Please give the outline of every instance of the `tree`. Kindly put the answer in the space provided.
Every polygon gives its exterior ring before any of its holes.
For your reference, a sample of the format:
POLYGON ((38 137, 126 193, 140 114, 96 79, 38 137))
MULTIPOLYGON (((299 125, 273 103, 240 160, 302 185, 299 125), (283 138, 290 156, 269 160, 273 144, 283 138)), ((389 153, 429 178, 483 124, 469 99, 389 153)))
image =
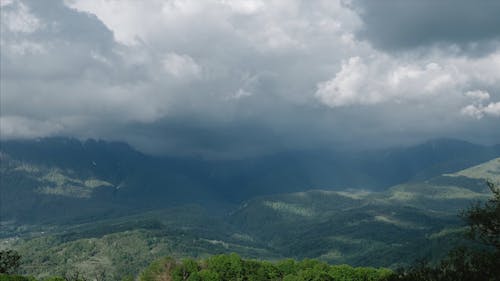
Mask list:
POLYGON ((64 280, 69 281, 88 281, 88 279, 84 276, 83 275, 79 270, 75 270, 71 272, 67 272, 64 277, 64 280))
POLYGON ((182 263, 171 270, 171 274, 174 281, 184 281, 189 279, 192 275, 195 276, 190 279, 195 281, 197 277, 196 273, 199 271, 199 267, 196 261, 192 259, 184 259, 182 263))
POLYGON ((460 247, 450 252, 447 257, 436 266, 432 266, 425 262, 420 263, 393 276, 389 280, 406 281, 424 280, 435 281, 494 281, 499 280, 500 272, 500 188, 491 182, 487 182, 487 184, 494 196, 484 203, 477 202, 468 209, 461 213, 462 217, 468 225, 468 238, 483 243, 483 248, 478 250, 464 247, 460 247))
POLYGON ((158 276, 169 276, 170 279, 171 270, 175 269, 176 265, 176 261, 173 259, 169 257, 164 257, 166 258, 159 259, 153 262, 140 274, 139 279, 139 280, 144 281, 154 281, 158 279, 158 276))
MULTIPOLYGON (((0 273, 0 281, 38 281, 32 276, 23 276, 19 275, 3 274, 0 273)), ((46 280, 49 281, 51 280, 46 280)))
POLYGON ((500 188, 492 183, 488 181, 487 184, 493 195, 485 204, 478 202, 470 208, 462 213, 462 216, 469 226, 468 236, 472 239, 479 241, 489 246, 493 246, 498 253, 500 250, 500 188))
POLYGON ((212 257, 207 260, 207 269, 211 270, 219 274, 221 280, 241 280, 243 272, 243 263, 241 258, 235 253, 232 253, 228 255, 217 255, 212 257))
POLYGON ((12 250, 3 250, 1 251, 0 252, 0 273, 2 273, 11 274, 16 272, 20 265, 20 261, 21 257, 16 251, 12 250))
POLYGON ((66 279, 62 277, 58 276, 52 276, 54 277, 50 277, 46 279, 43 280, 45 281, 66 281, 66 279))
POLYGON ((215 272, 207 269, 202 269, 204 270, 199 271, 198 275, 200 276, 201 280, 208 281, 217 281, 221 280, 218 273, 215 272))

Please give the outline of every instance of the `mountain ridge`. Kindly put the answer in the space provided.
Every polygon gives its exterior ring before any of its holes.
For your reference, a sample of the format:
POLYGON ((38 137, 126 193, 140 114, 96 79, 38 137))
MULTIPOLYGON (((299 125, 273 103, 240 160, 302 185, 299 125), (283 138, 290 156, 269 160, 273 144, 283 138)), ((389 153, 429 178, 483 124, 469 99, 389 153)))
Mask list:
POLYGON ((129 209, 152 209, 174 204, 197 203, 207 205, 237 204, 242 201, 256 196, 319 189, 337 190, 350 188, 354 189, 383 190, 395 185, 413 181, 418 182, 443 174, 460 170, 500 156, 500 146, 483 146, 457 140, 441 139, 410 147, 344 154, 330 151, 285 152, 249 159, 212 161, 198 158, 156 157, 143 154, 124 143, 92 140, 83 141, 63 137, 31 140, 13 140, 0 142, 1 170, 2 219, 11 218, 28 218, 32 215, 34 220, 44 218, 44 208, 52 209, 50 217, 58 218, 58 213, 54 206, 66 206, 67 212, 62 213, 84 216, 86 211, 97 210, 101 213, 125 212, 129 209))
POLYGON ((111 274, 135 274, 152 260, 163 256, 200 258, 209 255, 233 252, 238 253, 245 257, 269 260, 288 258, 300 259, 313 258, 333 264, 347 263, 358 266, 381 266, 393 268, 410 264, 417 259, 425 258, 436 260, 441 258, 448 250, 463 242, 464 225, 456 214, 474 201, 487 199, 490 195, 483 176, 496 175, 500 170, 500 158, 478 165, 450 174, 438 176, 424 181, 403 183, 382 191, 345 190, 310 190, 298 192, 256 196, 244 201, 239 205, 228 208, 231 212, 215 215, 206 207, 195 204, 178 206, 166 206, 162 209, 144 211, 138 210, 133 213, 110 216, 95 214, 88 220, 75 220, 45 224, 19 225, 14 222, 2 222, 0 247, 12 247, 22 254, 27 265, 22 272, 43 277, 48 273, 59 274, 75 269, 86 272, 98 269, 95 260, 106 261, 111 274))

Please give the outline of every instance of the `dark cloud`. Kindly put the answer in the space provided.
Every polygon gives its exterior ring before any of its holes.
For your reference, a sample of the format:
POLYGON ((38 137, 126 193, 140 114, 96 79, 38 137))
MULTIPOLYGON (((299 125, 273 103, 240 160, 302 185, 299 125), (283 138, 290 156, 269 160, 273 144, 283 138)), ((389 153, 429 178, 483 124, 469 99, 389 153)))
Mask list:
POLYGON ((363 28, 359 30, 358 36, 367 39, 377 47, 390 51, 395 50, 410 49, 437 44, 448 45, 453 44, 467 53, 475 54, 491 52, 498 48, 497 42, 500 38, 500 2, 495 0, 476 1, 460 0, 421 0, 417 1, 409 0, 384 0, 380 1, 362 0, 355 0, 354 5, 364 23, 363 28))
MULTIPOLYGON (((2 1, 0 138, 28 138, 56 135, 126 141, 149 153, 196 155, 207 157, 244 157, 281 150, 321 148, 364 148, 413 143, 436 137, 455 137, 490 143, 500 141, 500 72, 500 53, 498 49, 481 57, 465 57, 438 47, 415 44, 426 50, 417 54, 410 51, 403 56, 379 51, 353 35, 361 29, 368 33, 372 27, 364 25, 356 13, 340 1, 289 1, 285 3, 254 0, 242 2, 234 1, 102 1, 98 0, 32 1, 2 1)), ((463 33, 467 45, 494 37, 486 34, 475 37, 463 33)), ((372 4, 367 2, 365 15, 374 15, 372 4)), ((447 42, 452 39, 436 34, 436 42, 447 42)))

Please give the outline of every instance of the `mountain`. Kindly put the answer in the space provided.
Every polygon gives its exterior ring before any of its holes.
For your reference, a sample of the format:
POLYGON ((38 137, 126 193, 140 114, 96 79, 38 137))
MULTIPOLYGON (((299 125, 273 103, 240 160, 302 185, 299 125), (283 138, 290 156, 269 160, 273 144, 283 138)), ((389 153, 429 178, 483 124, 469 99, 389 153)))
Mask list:
POLYGON ((201 197, 208 201, 210 196, 198 181, 198 164, 192 165, 190 159, 171 160, 167 158, 158 159, 136 151, 126 144, 91 140, 82 142, 74 139, 60 138, 43 139, 24 141, 6 141, 1 143, 1 207, 2 219, 12 219, 34 221, 48 221, 60 219, 71 220, 77 218, 86 219, 96 217, 127 213, 139 209, 162 206, 166 204, 194 202, 201 197), (191 193, 196 193, 198 197, 194 198, 191 193))
POLYGON ((374 192, 359 190, 335 191, 319 190, 257 197, 243 203, 231 216, 231 222, 243 232, 260 241, 266 241, 266 245, 282 255, 301 258, 312 257, 334 263, 346 263, 358 265, 383 266, 394 266, 399 263, 406 263, 414 259, 425 257, 438 257, 446 252, 461 239, 462 224, 457 215, 473 202, 483 201, 490 197, 491 193, 484 180, 500 183, 500 157, 454 173, 443 174, 420 182, 414 181, 396 185, 384 191, 374 192))
POLYGON ((67 138, 44 138, 33 140, 10 140, 0 142, 1 165, 0 170, 1 219, 36 222, 95 218, 118 216, 145 210, 162 208, 166 206, 193 203, 201 204, 216 212, 224 211, 229 207, 256 196, 320 189, 337 190, 349 188, 361 188, 369 190, 384 190, 395 185, 413 181, 418 182, 446 173, 466 168, 500 156, 500 146, 483 146, 457 140, 441 139, 410 147, 348 153, 332 151, 288 151, 251 158, 226 160, 215 160, 185 157, 150 156, 140 153, 125 143, 90 140, 83 141, 67 138))
POLYGON ((463 236, 464 226, 457 214, 475 201, 487 199, 492 196, 484 182, 485 178, 497 181, 500 174, 500 157, 485 163, 418 182, 414 181, 396 185, 383 191, 343 190, 315 190, 259 196, 244 201, 229 212, 215 214, 206 207, 191 204, 177 207, 167 206, 160 210, 143 211, 116 217, 95 217, 90 221, 70 221, 63 223, 21 225, 11 222, 3 222, 1 234, 0 245, 16 249, 22 254, 25 265, 22 269, 24 273, 44 277, 49 273, 62 275, 68 271, 92 272, 101 270, 104 265, 109 276, 135 275, 151 261, 162 256, 203 258, 209 255, 234 252, 248 258, 275 260, 285 258, 315 258, 333 264, 346 263, 357 266, 381 266, 395 268, 399 266, 411 264, 417 259, 425 258, 436 260, 443 256, 452 248, 465 242, 463 236))

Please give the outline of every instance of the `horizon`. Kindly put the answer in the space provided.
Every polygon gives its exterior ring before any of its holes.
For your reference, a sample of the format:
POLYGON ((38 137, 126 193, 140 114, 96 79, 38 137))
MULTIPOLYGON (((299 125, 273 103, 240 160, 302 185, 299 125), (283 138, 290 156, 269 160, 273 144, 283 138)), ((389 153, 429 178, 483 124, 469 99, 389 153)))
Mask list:
POLYGON ((176 153, 171 151, 160 153, 153 153, 142 150, 134 145, 122 140, 113 140, 90 138, 79 138, 68 136, 51 136, 49 137, 25 138, 14 138, 0 139, 0 144, 8 142, 14 143, 25 142, 71 141, 76 141, 83 145, 89 143, 93 143, 115 145, 126 145, 129 149, 147 156, 160 158, 164 157, 187 158, 197 159, 211 161, 240 160, 264 157, 289 153, 311 153, 323 151, 335 154, 336 153, 343 154, 371 152, 379 152, 395 150, 401 150, 424 146, 431 144, 441 144, 447 145, 451 143, 455 143, 494 148, 492 147, 500 146, 500 142, 496 143, 482 143, 474 142, 464 139, 441 137, 443 138, 433 138, 418 142, 379 147, 353 147, 351 146, 346 149, 345 147, 335 147, 303 148, 299 149, 287 148, 278 149, 267 153, 258 153, 247 156, 238 154, 235 158, 233 155, 228 156, 212 155, 208 156, 203 154, 190 154, 176 153))

